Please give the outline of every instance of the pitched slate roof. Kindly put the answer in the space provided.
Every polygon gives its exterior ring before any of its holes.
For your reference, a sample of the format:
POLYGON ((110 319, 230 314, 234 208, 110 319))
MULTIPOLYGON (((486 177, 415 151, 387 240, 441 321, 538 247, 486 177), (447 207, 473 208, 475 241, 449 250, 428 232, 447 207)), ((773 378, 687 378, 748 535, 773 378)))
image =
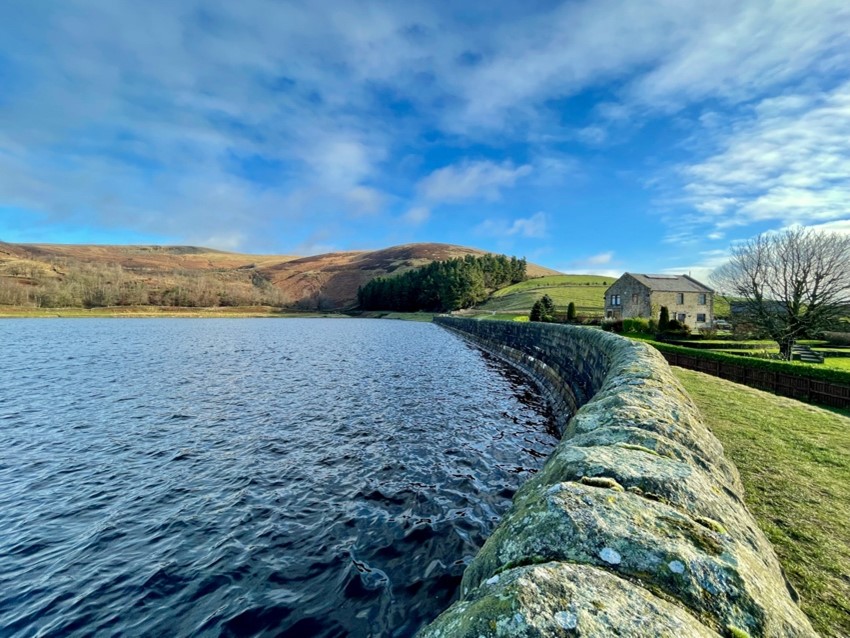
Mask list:
POLYGON ((686 275, 676 275, 625 273, 654 291, 669 292, 700 292, 711 293, 715 291, 700 282, 686 275))

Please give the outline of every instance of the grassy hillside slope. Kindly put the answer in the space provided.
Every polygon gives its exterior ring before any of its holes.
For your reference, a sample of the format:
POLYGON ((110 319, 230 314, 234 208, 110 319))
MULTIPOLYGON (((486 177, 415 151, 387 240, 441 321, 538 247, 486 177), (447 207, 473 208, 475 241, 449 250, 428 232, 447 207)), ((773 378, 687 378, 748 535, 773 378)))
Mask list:
MULTIPOLYGON (((486 253, 480 250, 456 245, 429 243, 411 244, 372 251, 346 251, 306 257, 240 254, 189 246, 120 246, 96 245, 8 244, 0 242, 0 305, 56 307, 67 306, 155 305, 199 307, 203 306, 262 305, 283 306, 305 310, 346 308, 354 305, 358 287, 376 277, 400 273, 434 261, 486 253)), ((556 272, 530 263, 527 270, 530 276, 550 275, 556 272)))
POLYGON ((747 505, 774 546, 789 580, 800 595, 802 608, 821 635, 838 638, 850 635, 850 525, 850 453, 850 417, 756 390, 698 372, 674 367, 675 373, 697 404, 711 430, 721 441, 728 457, 737 465, 745 487, 747 505))
POLYGON ((479 310, 486 312, 527 314, 536 300, 546 294, 552 298, 558 311, 564 312, 570 302, 575 303, 578 314, 595 315, 602 316, 604 308, 603 292, 614 282, 615 278, 595 275, 570 275, 560 274, 553 276, 547 276, 531 279, 496 291, 486 303, 480 306, 479 310))

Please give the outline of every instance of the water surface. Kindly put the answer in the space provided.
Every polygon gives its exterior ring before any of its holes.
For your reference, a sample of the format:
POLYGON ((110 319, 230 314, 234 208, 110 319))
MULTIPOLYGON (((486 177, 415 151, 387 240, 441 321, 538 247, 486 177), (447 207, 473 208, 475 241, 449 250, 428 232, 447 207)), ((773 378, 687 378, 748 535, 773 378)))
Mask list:
POLYGON ((463 569, 506 510, 517 487, 540 466, 554 444, 545 410, 532 388, 510 370, 435 325, 371 320, 166 319, 0 320, 0 634, 4 636, 172 635, 192 636, 409 636, 452 602, 463 569))

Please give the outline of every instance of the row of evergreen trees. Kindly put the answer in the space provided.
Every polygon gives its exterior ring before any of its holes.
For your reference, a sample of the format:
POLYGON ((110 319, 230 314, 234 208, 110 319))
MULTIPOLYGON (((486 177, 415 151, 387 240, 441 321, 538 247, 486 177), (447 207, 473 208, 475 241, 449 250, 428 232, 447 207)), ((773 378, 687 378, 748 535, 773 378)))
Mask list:
POLYGON ((491 291, 526 279, 526 259, 487 254, 482 256, 468 255, 464 257, 435 262, 393 277, 381 277, 374 279, 358 290, 359 307, 364 310, 421 311, 449 311, 470 307, 487 299, 491 291))

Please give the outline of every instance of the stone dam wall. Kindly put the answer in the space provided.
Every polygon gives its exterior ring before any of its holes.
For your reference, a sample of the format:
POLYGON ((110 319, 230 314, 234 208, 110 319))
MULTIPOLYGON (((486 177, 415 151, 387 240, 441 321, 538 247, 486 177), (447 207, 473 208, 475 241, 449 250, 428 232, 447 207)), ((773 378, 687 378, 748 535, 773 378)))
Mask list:
POLYGON ((435 321, 517 367, 535 379, 561 416, 562 440, 541 471, 517 492, 510 510, 463 574, 460 599, 420 633, 419 638, 478 638, 484 636, 687 636, 779 637, 816 636, 783 575, 773 549, 744 505, 740 477, 661 355, 651 347, 596 329, 561 325, 491 321, 438 317, 435 321))

